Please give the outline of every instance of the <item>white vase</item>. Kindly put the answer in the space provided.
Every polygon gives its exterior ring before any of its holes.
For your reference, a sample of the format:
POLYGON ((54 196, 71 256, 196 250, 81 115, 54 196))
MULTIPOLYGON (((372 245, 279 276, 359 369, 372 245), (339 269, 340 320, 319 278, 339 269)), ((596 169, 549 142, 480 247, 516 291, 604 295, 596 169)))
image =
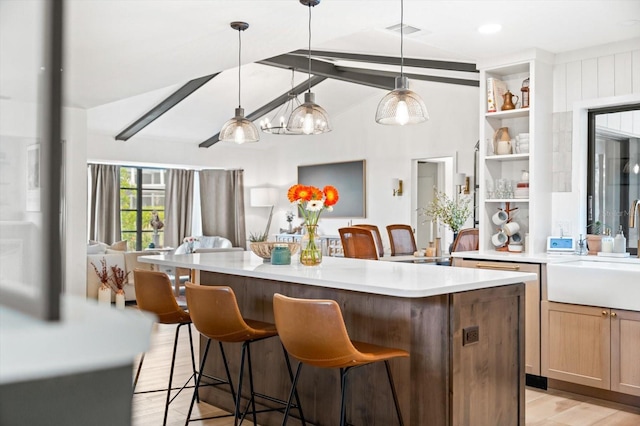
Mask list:
POLYGON ((111 289, 108 287, 100 287, 98 291, 98 300, 99 304, 110 305, 111 303, 111 289))
POLYGON ((124 309, 125 307, 125 296, 124 292, 119 292, 115 294, 115 305, 117 309, 124 309))

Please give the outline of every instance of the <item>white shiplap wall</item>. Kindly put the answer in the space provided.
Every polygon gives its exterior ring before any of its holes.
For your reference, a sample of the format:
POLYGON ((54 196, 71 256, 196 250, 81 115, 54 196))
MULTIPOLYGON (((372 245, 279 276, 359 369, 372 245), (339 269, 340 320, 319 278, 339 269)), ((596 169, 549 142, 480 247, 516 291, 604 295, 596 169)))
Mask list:
POLYGON ((607 97, 627 95, 640 92, 640 39, 634 39, 629 41, 605 46, 556 55, 556 64, 554 68, 554 88, 553 111, 558 112, 572 111, 574 102, 607 97))
MULTIPOLYGON (((608 104, 616 97, 621 97, 640 94, 640 38, 556 55, 553 79, 553 110, 556 121, 569 121, 576 105, 587 103, 598 105, 598 99, 606 98, 608 104)), ((571 175, 573 186, 569 181, 554 187, 555 191, 552 196, 552 207, 553 229, 549 232, 556 233, 560 227, 576 236, 584 232, 583 226, 585 206, 582 199, 584 194, 585 170, 580 163, 587 154, 586 141, 578 141, 574 138, 572 146, 573 151, 571 169, 565 171, 567 177, 571 175), (564 187, 568 188, 567 192, 562 192, 564 187)), ((607 127, 640 135, 640 112, 621 113, 618 118, 613 118, 607 127)), ((557 127, 554 131, 554 137, 563 136, 557 134, 557 127)), ((554 157, 560 153, 554 152, 554 157)))

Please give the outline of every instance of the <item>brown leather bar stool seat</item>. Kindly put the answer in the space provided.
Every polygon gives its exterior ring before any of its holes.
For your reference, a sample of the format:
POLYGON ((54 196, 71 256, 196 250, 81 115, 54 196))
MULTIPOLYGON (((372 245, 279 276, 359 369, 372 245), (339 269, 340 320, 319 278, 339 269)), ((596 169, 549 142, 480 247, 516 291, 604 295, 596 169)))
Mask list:
MULTIPOLYGON (((205 365, 211 340, 218 341, 222 354, 227 376, 231 382, 228 366, 222 343, 242 343, 242 347, 237 392, 232 391, 235 404, 234 425, 241 424, 251 406, 253 422, 257 426, 255 397, 265 398, 273 402, 282 403, 282 408, 261 410, 266 411, 284 410, 287 401, 281 400, 255 392, 254 388, 250 346, 254 342, 277 336, 278 332, 274 324, 250 319, 243 318, 239 309, 235 294, 229 286, 217 286, 199 285, 188 282, 185 284, 187 303, 196 329, 208 339, 206 347, 201 361, 200 369, 202 373, 205 365), (246 408, 241 412, 241 404, 245 359, 248 365, 250 392, 246 408)), ((202 374, 199 373, 194 393, 187 416, 186 424, 192 421, 205 419, 190 419, 194 403, 196 400, 202 374)), ((290 379, 294 380, 288 355, 283 346, 283 352, 290 379)), ((306 425, 296 392, 296 406, 299 411, 302 424, 306 425)))
POLYGON ((404 255, 413 255, 417 249, 415 238, 412 227, 404 224, 394 224, 386 226, 391 246, 391 256, 404 255))
MULTIPOLYGON (((399 424, 404 425, 389 364, 390 359, 410 356, 406 350, 380 346, 363 342, 352 341, 349 337, 339 305, 333 300, 292 298, 276 293, 274 297, 274 314, 281 341, 289 354, 300 361, 294 377, 289 402, 296 391, 296 387, 303 364, 327 368, 336 368, 340 369, 341 387, 341 404, 340 425, 344 426, 346 422, 345 399, 347 383, 347 374, 354 368, 373 363, 384 361, 399 424)), ((285 425, 288 417, 289 405, 282 424, 285 425)))
MULTIPOLYGON (((197 373, 194 354, 190 314, 179 306, 173 294, 170 279, 165 273, 139 269, 134 269, 134 275, 136 290, 136 298, 139 309, 155 314, 160 324, 177 324, 176 328, 165 407, 163 425, 166 425, 169 405, 186 386, 193 377, 195 386, 197 373), (177 347, 180 330, 183 326, 187 326, 189 337, 193 373, 185 383, 171 399, 171 394, 177 347)), ((144 358, 143 353, 139 363, 133 386, 134 390, 137 384, 144 358)))
POLYGON ((339 228, 339 232, 344 253, 344 257, 350 258, 378 260, 378 249, 376 245, 372 231, 361 227, 354 226, 350 227, 339 228))

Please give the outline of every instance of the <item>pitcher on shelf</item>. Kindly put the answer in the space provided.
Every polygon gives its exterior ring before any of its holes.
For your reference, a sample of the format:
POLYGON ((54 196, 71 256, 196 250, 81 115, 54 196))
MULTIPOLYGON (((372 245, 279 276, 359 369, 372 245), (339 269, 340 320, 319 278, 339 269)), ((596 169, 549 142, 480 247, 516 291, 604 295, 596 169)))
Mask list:
POLYGON ((518 95, 513 95, 508 89, 505 94, 503 96, 503 104, 501 108, 501 110, 505 111, 508 110, 512 110, 516 108, 516 104, 518 103, 519 99, 518 95), (515 102, 513 101, 513 97, 517 98, 516 99, 515 102))

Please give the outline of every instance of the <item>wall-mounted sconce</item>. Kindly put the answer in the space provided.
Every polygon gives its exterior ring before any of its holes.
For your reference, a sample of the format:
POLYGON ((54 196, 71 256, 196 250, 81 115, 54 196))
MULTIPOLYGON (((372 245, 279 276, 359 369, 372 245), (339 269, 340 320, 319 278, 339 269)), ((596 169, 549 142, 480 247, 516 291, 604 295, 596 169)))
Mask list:
POLYGON ((402 196, 403 194, 403 181, 400 179, 394 179, 393 182, 393 196, 402 196))
POLYGON ((460 194, 464 193, 465 194, 469 194, 470 192, 470 177, 465 175, 464 173, 458 173, 456 176, 456 183, 457 193, 460 194))

